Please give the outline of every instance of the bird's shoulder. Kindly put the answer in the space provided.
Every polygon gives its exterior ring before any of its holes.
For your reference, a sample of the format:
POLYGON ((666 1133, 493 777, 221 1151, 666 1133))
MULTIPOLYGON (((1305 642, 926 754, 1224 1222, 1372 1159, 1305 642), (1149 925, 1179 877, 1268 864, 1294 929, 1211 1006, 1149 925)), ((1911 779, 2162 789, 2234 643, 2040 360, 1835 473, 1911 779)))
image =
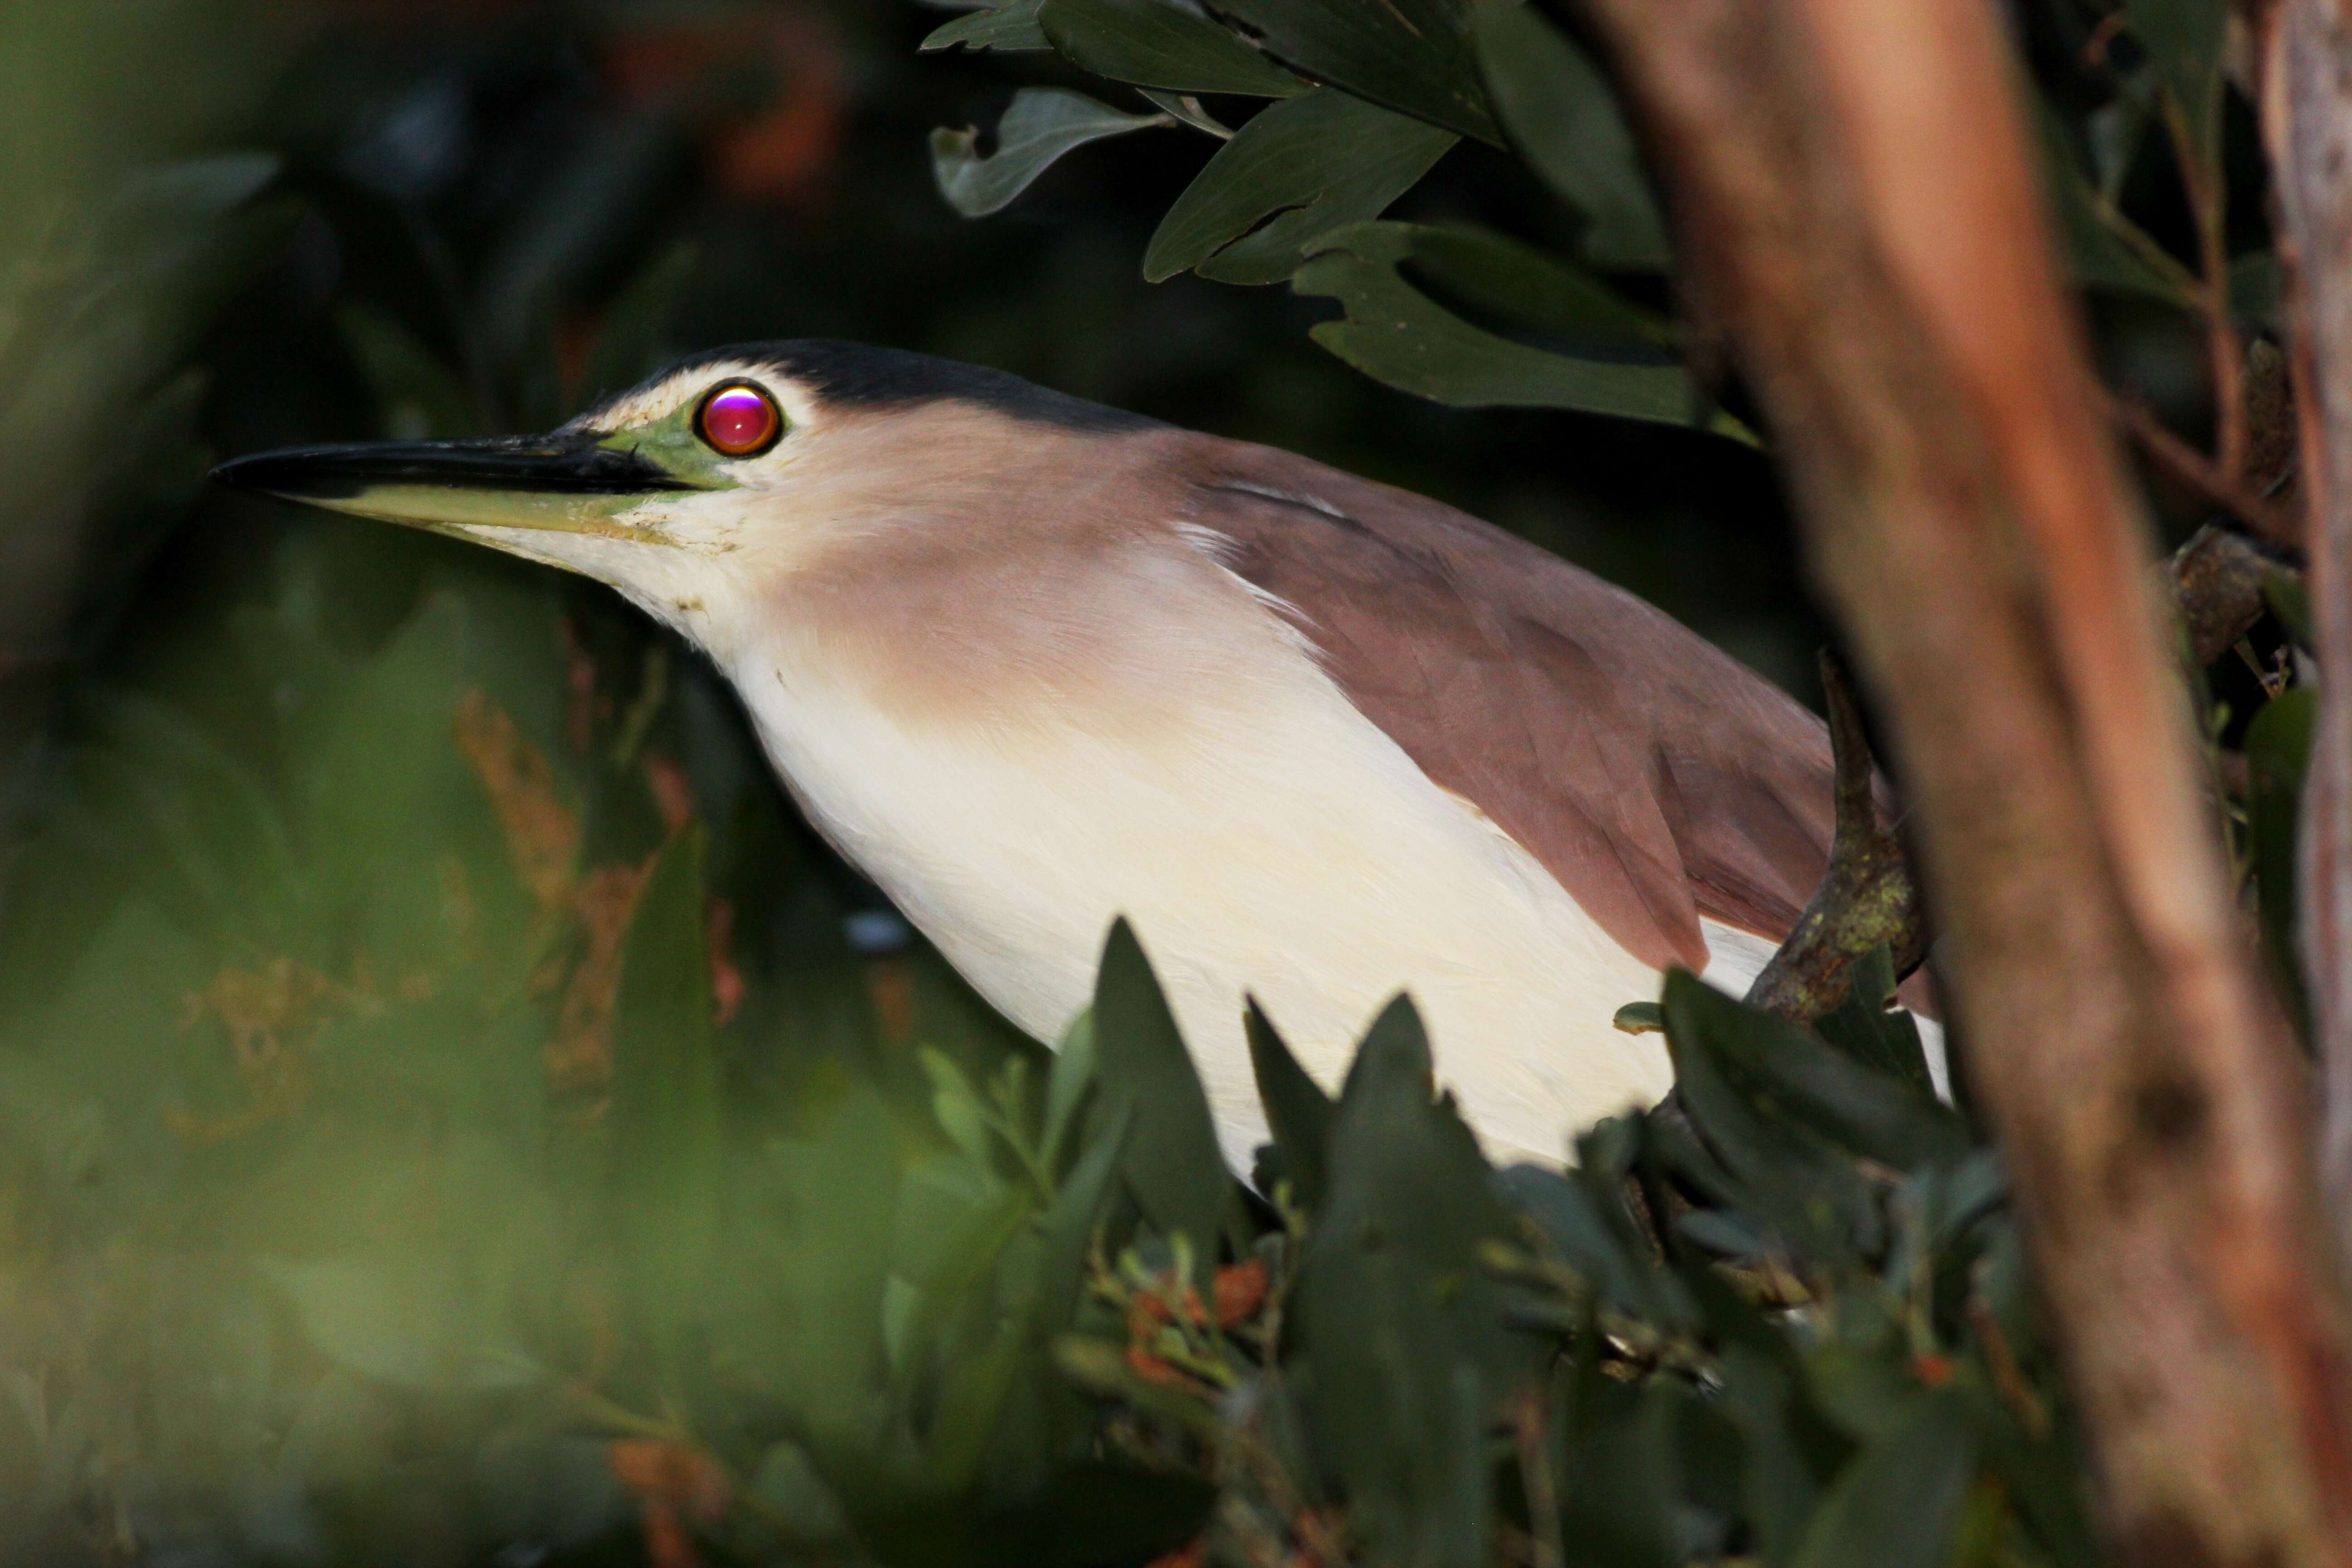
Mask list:
POLYGON ((1605 930, 1644 962, 1704 966, 1701 915, 1778 940, 1803 909, 1824 868, 1832 819, 1832 765, 1824 726, 1793 700, 1648 603, 1502 530, 1444 504, 1277 450, 1196 436, 1160 441, 1161 483, 1176 482, 1181 525, 1299 627, 1346 695, 1438 784, 1470 802, 1536 856, 1605 930))

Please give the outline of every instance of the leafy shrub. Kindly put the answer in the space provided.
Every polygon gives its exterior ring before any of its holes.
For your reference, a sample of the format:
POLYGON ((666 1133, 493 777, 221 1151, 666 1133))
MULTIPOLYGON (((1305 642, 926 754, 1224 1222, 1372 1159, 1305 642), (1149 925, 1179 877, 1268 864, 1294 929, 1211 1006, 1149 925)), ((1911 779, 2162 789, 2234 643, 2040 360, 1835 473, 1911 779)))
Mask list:
POLYGON ((1336 1101, 1313 1086, 1261 1020, 1252 1032, 1276 1139, 1255 1199, 1219 1160, 1204 1099, 1139 946, 1114 931, 1092 1011, 1052 1059, 924 1007, 916 1077, 869 1023, 803 1047, 789 1093, 740 1084, 740 1026, 714 1030, 704 828, 659 822, 639 759, 566 743, 559 626, 536 589, 433 588, 373 652, 357 656, 317 623, 331 552, 298 552, 234 655, 281 718, 249 754, 160 701, 125 699, 96 719, 78 820, 34 849, 60 895, 93 842, 142 868, 0 1051, 12 1260, 1 1302, 14 1398, 0 1424, 16 1553, 94 1557, 118 1533, 148 1550, 299 1560, 394 1558, 444 1545, 572 1554, 672 1530, 754 1559, 1034 1563, 1140 1561, 1207 1534, 1218 1561, 1930 1561, 1967 1549, 2053 1564, 2088 1560, 2065 1413, 2037 1338, 1996 1163, 1960 1113, 1937 1104, 1884 963, 1816 1038, 1677 978, 1662 1011, 1690 1120, 1620 1119, 1585 1136, 1576 1171, 1492 1170, 1431 1077, 1419 1022, 1402 1001, 1376 1023, 1336 1101), (637 835, 592 826, 636 811, 637 835))
MULTIPOLYGON (((1188 270, 1229 284, 1287 283, 1297 294, 1337 301, 1343 318, 1313 326, 1314 341, 1371 378, 1440 402, 1473 406, 1538 406, 1697 426, 1743 441, 1756 438, 1690 374, 1678 325, 1655 308, 1675 266, 1668 232, 1612 82, 1580 41, 1536 0, 1395 0, 1372 7, 1265 0, 942 0, 968 12, 931 33, 924 48, 983 50, 1077 72, 1156 112, 1131 112, 1062 85, 1019 88, 986 154, 975 132, 943 129, 933 134, 934 168, 945 199, 971 217, 1001 210, 1064 155, 1087 142, 1156 129, 1187 128, 1223 143, 1164 216, 1142 258, 1154 281, 1188 270), (1468 157, 1508 156, 1549 200, 1533 217, 1536 241, 1460 222, 1383 218, 1456 149, 1468 157)), ((2216 0, 2106 8, 2054 0, 2014 8, 2047 135, 2051 198, 2081 286, 2103 296, 2256 329, 2276 325, 2278 266, 2268 237, 2226 226, 2229 181, 2246 178, 2223 132, 2226 6, 2216 0), (2187 216, 2194 261, 2184 262, 2151 229, 2171 235, 2187 216)))

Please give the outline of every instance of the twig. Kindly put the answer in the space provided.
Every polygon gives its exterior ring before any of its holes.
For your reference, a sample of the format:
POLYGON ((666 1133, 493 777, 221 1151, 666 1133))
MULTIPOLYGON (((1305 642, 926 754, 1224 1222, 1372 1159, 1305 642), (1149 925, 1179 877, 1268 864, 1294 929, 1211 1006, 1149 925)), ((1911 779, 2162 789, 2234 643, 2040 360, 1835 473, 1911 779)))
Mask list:
POLYGON ((1535 1568, 1561 1568, 1565 1556, 1558 1499, 1550 1467, 1542 1392, 1530 1389, 1514 1402, 1510 1412, 1513 1435, 1532 1529, 1531 1555, 1535 1568))
POLYGON ((2234 486, 2242 473, 2248 446, 2242 353, 2231 311, 2221 170, 2203 158, 2189 123, 2190 108, 2168 88, 2163 96, 2163 114, 2198 235, 2200 279, 2199 307, 2204 316, 2217 427, 2215 467, 2224 481, 2234 486))
POLYGON ((2100 20, 2086 39, 2080 53, 2080 58, 2085 68, 2097 68, 2105 67, 2109 46, 2129 25, 2129 13, 2121 6, 2100 20))
POLYGON ((1217 1521, 1228 1540, 1241 1552, 1250 1568, 1294 1568, 1281 1542, 1244 1500, 1227 1490, 1218 1500, 1217 1521))
MULTIPOLYGON (((1811 904, 1748 993, 1749 1003, 1804 1022, 1833 1009, 1844 999, 1849 964, 1884 944, 1890 948, 1898 974, 1917 963, 1925 951, 1926 925, 1897 834, 1880 820, 1874 787, 1875 773, 1854 693, 1842 664, 1824 648, 1821 667, 1836 762, 1837 822, 1828 870, 1811 904)), ((2168 585, 2200 668, 2228 650, 2264 614, 2263 582, 2288 568, 2239 536, 2209 526, 2182 546, 2168 564, 2168 585)), ((2210 476, 2212 466, 2156 422, 2143 406, 2117 400, 2118 417, 2128 423, 2136 416, 2210 476)), ((2257 511, 2280 510, 2232 484, 2235 499, 2257 511)))
POLYGON ((1889 948, 1898 975, 1917 965, 1925 952, 1925 923, 1897 834, 1880 817, 1875 795, 1876 774, 1856 698, 1842 661, 1825 647, 1820 658, 1835 764, 1835 823, 1829 863, 1822 882, 1781 947, 1749 988, 1748 1003, 1803 1023, 1830 1012, 1845 999, 1850 964, 1882 946, 1889 948))
POLYGON ((1223 141, 1231 141, 1235 132, 1209 113, 1196 96, 1177 94, 1150 89, 1139 89, 1141 96, 1164 111, 1163 123, 1173 124, 1179 122, 1223 141))
POLYGON ((2095 218, 2139 261, 2168 284, 2179 302, 2191 306, 2199 301, 2203 287, 2197 274, 2184 266, 2144 229, 2126 216, 2103 191, 2092 186, 2084 192, 2095 218))
POLYGON ((1976 1330, 1997 1390, 2031 1436, 2039 1441, 2048 1436, 2050 1421, 2046 1405, 2025 1376, 1993 1313, 1982 1297, 1972 1293, 1966 1303, 1967 1317, 1976 1330))
MULTIPOLYGON (((2114 419, 2160 467, 2238 519, 2263 539, 2281 547, 2300 552, 2304 543, 2300 521, 2291 510, 2251 492, 2231 472, 2166 427, 2147 406, 2133 398, 2109 397, 2114 419)), ((2234 425, 2242 444, 2245 427, 2242 416, 2234 425)))

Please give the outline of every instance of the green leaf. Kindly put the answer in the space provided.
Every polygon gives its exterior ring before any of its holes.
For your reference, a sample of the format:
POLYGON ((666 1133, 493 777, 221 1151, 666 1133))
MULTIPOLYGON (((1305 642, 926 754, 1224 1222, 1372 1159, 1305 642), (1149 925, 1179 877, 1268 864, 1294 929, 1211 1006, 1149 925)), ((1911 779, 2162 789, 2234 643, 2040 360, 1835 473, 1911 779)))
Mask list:
POLYGON ((1701 428, 1749 440, 1741 426, 1708 405, 1685 370, 1654 345, 1626 343, 1640 319, 1633 310, 1581 288, 1574 271, 1493 237, 1385 223, 1357 225, 1327 237, 1292 280, 1297 293, 1339 299, 1348 319, 1314 327, 1313 338, 1345 362, 1384 383, 1439 402, 1465 406, 1507 405, 1559 407, 1701 428), (1434 300, 1405 275, 1408 263, 1430 262, 1431 275, 1456 281, 1462 294, 1523 302, 1527 311, 1564 328, 1572 322, 1592 349, 1583 355, 1529 346, 1473 324, 1434 300))
POLYGON ((1039 1272, 1039 1293, 1044 1327, 1056 1334, 1074 1320, 1084 1290, 1087 1253, 1126 1150, 1133 1121, 1132 1112, 1123 1111, 1108 1120, 1079 1157, 1061 1186, 1046 1219, 1047 1249, 1039 1272))
POLYGON ((2013 1413, 1979 1394, 1969 1402, 1976 1415, 1974 1427, 1988 1468, 2010 1488, 2020 1519, 2029 1524, 2046 1562, 2074 1568, 2089 1568, 2105 1561, 2092 1520, 2088 1479, 2091 1470, 2078 1428, 2063 1421, 2049 1436, 2036 1440, 2026 1434, 2013 1413))
MULTIPOLYGON (((1606 1254, 1587 1254, 1588 1279, 1622 1304, 1634 1306, 1636 1315, 1663 1325, 1679 1327, 1692 1323, 1696 1307, 1677 1280, 1653 1268, 1653 1245, 1644 1219, 1638 1219, 1629 1203, 1637 1165, 1658 1156, 1664 1135, 1675 1124, 1646 1115, 1627 1114, 1607 1119, 1579 1134, 1574 1142, 1576 1163, 1566 1178, 1581 1193, 1583 1212, 1596 1220, 1613 1244, 1612 1251, 1633 1268, 1613 1286, 1600 1261, 1606 1254)), ((1691 1149, 1691 1165, 1713 1167, 1713 1161, 1685 1131, 1681 1141, 1691 1149)), ((1552 1238, 1573 1265, 1579 1258, 1568 1231, 1555 1229, 1552 1238)), ((1504 1186, 1524 1199, 1538 1190, 1528 1177, 1512 1177, 1504 1186)), ((1559 1224, 1559 1216, 1538 1212, 1538 1224, 1559 1224)))
POLYGON ((1078 1129, 1077 1113, 1096 1085, 1097 1058, 1092 1013, 1083 1011, 1064 1034, 1048 1076, 1040 1148, 1048 1169, 1058 1172, 1066 1162, 1067 1138, 1078 1129))
POLYGON ((1570 1267, 1615 1311, 1670 1327, 1685 1321, 1691 1310, 1670 1278, 1656 1271, 1646 1256, 1637 1255, 1610 1225, 1587 1188, 1559 1173, 1523 1163, 1504 1169, 1496 1177, 1498 1189, 1519 1208, 1570 1267))
POLYGON ((2306 1006, 2299 959, 2296 847, 2299 808, 2311 751, 2317 705, 2315 689, 2297 686, 2279 695, 2256 714, 2248 728, 2244 742, 2250 777, 2248 827, 2264 952, 2281 993, 2301 1018, 2306 1006))
POLYGON ((267 780, 233 749, 174 706, 131 691, 84 697, 87 721, 104 744, 92 752, 128 785, 124 805, 143 818, 138 829, 124 822, 110 830, 151 871, 173 875, 228 920, 251 920, 264 909, 299 920, 306 900, 305 866, 292 832, 267 780))
POLYGON ((2307 655, 2316 650, 2315 626, 2306 585, 2299 576, 2285 571, 2273 569, 2265 575, 2262 586, 2264 602, 2296 647, 2307 655))
MULTIPOLYGON (((969 1352, 982 1352, 990 1335, 979 1345, 958 1342, 953 1331, 972 1323, 990 1324, 986 1317, 976 1318, 972 1308, 985 1306, 981 1299, 990 1294, 995 1265, 1007 1246, 1029 1223, 1034 1197, 1023 1186, 1011 1185, 960 1228, 904 1306, 904 1317, 894 1325, 892 1354, 897 1395, 902 1404, 910 1404, 917 1381, 953 1368, 969 1352)), ((969 1410, 967 1419, 981 1413, 969 1410)))
POLYGON ((890 1110, 873 1089, 856 1083, 835 1101, 815 1109, 808 1137, 774 1141, 761 1149, 741 1179, 761 1223, 744 1227, 745 1256, 716 1273, 719 1294, 742 1297, 728 1321, 745 1342, 735 1356, 789 1394, 796 1417, 808 1427, 806 1445, 828 1484, 853 1504, 875 1440, 873 1416, 887 1366, 882 1304, 890 1268, 892 1230, 901 1205, 902 1170, 890 1110))
POLYGON ((2186 117, 2190 141, 2199 157, 2211 166, 2219 161, 2221 76, 2229 13, 2227 0, 2127 0, 2125 9, 2162 83, 2186 117))
MULTIPOLYGON (((996 1275, 995 1300, 1005 1304, 1007 1338, 1016 1349, 1017 1361, 989 1433, 985 1496, 1028 1495, 1014 1514, 986 1526, 992 1538, 1000 1526, 1024 1530, 1034 1523, 1044 1498, 1056 1495, 1071 1453, 1083 1448, 1096 1424, 1092 1407, 1060 1374, 1054 1363, 1054 1345, 1071 1329, 1087 1300, 1087 1267, 1115 1195, 1119 1159, 1130 1123, 1123 1115, 1102 1127, 1076 1161, 1033 1236, 1016 1238, 996 1275)), ((1069 1560, 1070 1552, 988 1551, 984 1560, 1038 1563, 1069 1560)), ((1103 1555, 1115 1560, 1126 1554, 1115 1548, 1103 1555)))
POLYGON ((813 1468, 806 1451, 794 1442, 783 1441, 770 1446, 750 1478, 749 1491, 763 1509, 787 1529, 795 1545, 832 1544, 848 1547, 852 1539, 849 1522, 838 1500, 813 1468))
POLYGON ((1609 269, 1661 271, 1671 264, 1671 248, 1634 144, 1607 78, 1589 58, 1532 4, 1482 4, 1473 15, 1472 36, 1496 112, 1528 163, 1551 188, 1589 219, 1581 242, 1585 258, 1595 266, 1609 269))
MULTIPOLYGON (((1893 1077, 1868 1069, 1791 1024, 1705 986, 1708 994, 1684 994, 1684 1021, 1708 1018, 1701 1026, 1726 1061, 1752 1073, 1794 1116, 1858 1153, 1902 1172, 1925 1163, 1955 1163, 1974 1147, 1967 1122, 1929 1096, 1923 1083, 1912 1089, 1893 1077)), ((1675 1019, 1675 1005, 1667 1003, 1667 1018, 1675 1019)))
POLYGON ((413 1390, 510 1389, 539 1381, 545 1373, 497 1328, 492 1307, 449 1258, 352 1255, 309 1261, 258 1260, 262 1271, 287 1292, 308 1339, 329 1360, 380 1382, 413 1390))
POLYGON ((1952 1401, 1931 1398, 1907 1423, 1868 1445, 1840 1474, 1824 1496, 1792 1560, 1798 1568, 1943 1568, 1975 1468, 1974 1444, 1952 1401))
POLYGON ((1793 1025, 1714 991, 1693 979, 1682 986, 1669 979, 1667 1010, 1671 1034, 1677 1026, 1699 1036, 1720 1062, 1751 1079, 1786 1114, 1853 1151, 1895 1170, 1957 1161, 1968 1153, 1973 1142, 1963 1121, 1920 1088, 1863 1066, 1793 1025))
POLYGON ((983 1103, 961 1069, 952 1059, 934 1047, 919 1047, 917 1059, 933 1086, 932 1110, 942 1132, 983 1176, 993 1173, 992 1146, 983 1103))
POLYGON ((1580 1404, 1577 1438, 1568 1454, 1562 1510, 1565 1533, 1590 1552, 1582 1560, 1630 1568, 1674 1568, 1695 1555, 1678 1540, 1678 1505, 1685 1485, 1678 1436, 1692 1396, 1667 1380, 1658 1379, 1637 1391, 1612 1387, 1580 1404))
POLYGON ((1465 31, 1465 8, 1461 0, 1219 0, 1216 9, 1257 33, 1267 53, 1309 76, 1393 110, 1493 144, 1502 144, 1482 89, 1465 31))
POLYGON ((1179 122, 1223 140, 1229 140, 1235 132, 1215 118, 1195 98, 1155 89, 1138 89, 1140 96, 1179 122))
POLYGON ((1675 1063, 1677 1094, 1720 1164, 1719 1173, 1704 1167, 1691 1173, 1707 1188, 1706 1177, 1728 1177, 1732 1190, 1720 1195, 1778 1228, 1786 1240, 1831 1263, 1851 1262, 1858 1252, 1874 1251, 1884 1235, 1877 1205, 1852 1158, 1813 1131, 1789 1119, 1751 1071, 1739 1071, 1761 1054, 1752 1032, 1779 1044, 1780 1021, 1742 1007, 1678 970, 1668 976, 1664 997, 1669 1050, 1675 1063))
POLYGON ((1009 51, 1049 49, 1051 45, 1041 26, 1039 14, 1045 0, 995 0, 931 31, 919 45, 919 52, 936 52, 961 46, 972 51, 993 49, 1009 51))
POLYGON ((312 852, 310 868, 320 899, 378 963, 399 974, 419 967, 437 970, 461 950, 480 950, 483 936, 521 934, 518 926, 469 937, 443 912, 449 895, 436 856, 417 853, 418 844, 466 843, 477 832, 484 858, 475 862, 488 884, 524 900, 482 784, 450 739, 459 692, 483 683, 535 741, 550 733, 530 722, 520 700, 508 700, 513 685, 533 686, 532 676, 559 679, 551 642, 513 658, 510 671, 494 671, 487 654, 521 624, 497 612, 489 602, 436 593, 365 665, 358 679, 315 695, 296 753, 303 809, 297 822, 312 852))
POLYGON ((1723 1412, 1741 1433, 1745 1456, 1741 1479, 1743 1500, 1757 1533, 1759 1554, 1768 1568, 1785 1568, 1798 1549, 1818 1500, 1814 1450, 1836 1439, 1820 1432, 1818 1419, 1808 1421, 1798 1378, 1783 1343, 1766 1350, 1749 1342, 1729 1345, 1721 1359, 1723 1412))
MULTIPOLYGON (((938 1276, 989 1213, 1005 1199, 1004 1188, 959 1152, 907 1160, 898 1185, 898 1199, 887 1230, 890 1272, 900 1289, 894 1296, 893 1314, 904 1314, 910 1294, 938 1276)), ((892 1365, 902 1363, 904 1315, 892 1318, 892 1365)))
POLYGON ((1336 91, 1323 90, 1273 104, 1250 121, 1215 154, 1164 216, 1143 262, 1146 278, 1156 282, 1192 268, 1217 280, 1245 284, 1271 283, 1290 276, 1305 246, 1334 228, 1374 216, 1420 180, 1457 139, 1454 135, 1336 91))
POLYGON ((1837 1336, 1813 1347, 1802 1364, 1811 1405, 1831 1424, 1857 1443, 1874 1443, 1906 1427, 1936 1396, 1912 1371, 1906 1336, 1893 1315, 1896 1305, 1884 1296, 1855 1293, 1844 1299, 1837 1336))
POLYGON ((1612 1016, 1612 1026, 1621 1032, 1635 1035, 1664 1032, 1664 1019, 1662 1007, 1657 1003, 1635 1002, 1620 1006, 1612 1016))
POLYGON ((1618 352, 1651 360, 1676 344, 1677 334, 1670 321, 1625 300, 1600 279, 1553 255, 1489 230, 1469 226, 1366 224, 1333 233, 1322 247, 1360 248, 1374 259, 1394 251, 1403 269, 1465 309, 1499 317, 1564 341, 1556 346, 1596 353, 1618 352))
POLYGON ((1307 92, 1310 86, 1276 65, 1224 26, 1168 0, 1045 0, 1042 19, 1045 32, 1061 54, 1083 68, 1110 79, 1177 92, 1286 98, 1307 92))
POLYGON ((1256 1082, 1272 1134, 1297 1200, 1310 1215, 1319 1209, 1326 1187, 1328 1141, 1335 1110, 1331 1100, 1298 1063, 1254 997, 1245 1007, 1244 1025, 1256 1082))
POLYGON ((1933 1095, 1933 1082, 1916 1022, 1908 1012, 1890 1009, 1896 985, 1889 950, 1884 945, 1850 965, 1848 993, 1839 1007, 1813 1023, 1819 1036, 1874 1070, 1910 1085, 1922 1094, 1933 1095))
POLYGON ((1163 1235, 1189 1237, 1204 1282, 1213 1269, 1233 1183, 1219 1148, 1206 1096, 1164 997, 1132 930, 1123 918, 1113 923, 1101 960, 1093 1008, 1101 1086, 1095 1114, 1105 1128, 1126 1117, 1132 1121, 1119 1165, 1121 1176, 1147 1217, 1163 1235))
POLYGON ((931 134, 930 146, 936 182, 944 198, 962 216, 978 218, 1003 209, 1065 153, 1088 142, 1171 122, 1163 114, 1129 114, 1077 92, 1050 88, 1024 88, 1017 93, 997 126, 997 151, 984 157, 978 153, 978 131, 938 128, 931 134))
POLYGON ((1308 1357, 1307 1417, 1318 1448, 1350 1497, 1350 1526, 1365 1535, 1373 1560, 1463 1566, 1486 1563, 1487 1492, 1480 1436, 1486 1411, 1531 1373, 1535 1346, 1502 1328, 1500 1290, 1481 1263, 1479 1247, 1511 1233, 1486 1165, 1449 1098, 1433 1099, 1428 1043, 1411 1004, 1401 996, 1383 1012, 1358 1049, 1330 1130, 1328 1194, 1303 1250, 1292 1313, 1308 1357))
POLYGON ((2012 1510, 2005 1488, 1989 1480, 1979 1480, 1970 1489, 1955 1530, 1954 1546, 1948 1561, 1949 1568, 1996 1568, 2007 1559, 2005 1549, 2012 1524, 2012 1510))
POLYGON ((943 1365, 937 1393, 936 1415, 929 1433, 924 1474, 929 1489, 951 1495, 975 1489, 992 1437, 1019 1394, 1018 1381, 1028 1366, 1019 1323, 1000 1322, 993 1339, 970 1347, 943 1365))
POLYGON ((1912 1182, 1924 1192, 1923 1214, 1928 1226, 1927 1244, 1936 1252, 1952 1248, 1978 1224, 1998 1209, 2009 1197, 2008 1176, 1995 1147, 1984 1143, 1954 1165, 1921 1172, 1912 1182))
POLYGON ((2077 283, 2089 289, 2148 297, 2184 310, 2192 308, 2200 287, 2191 274, 2093 186, 2081 169, 2063 121, 2045 107, 2042 115, 2048 194, 2077 283))
POLYGON ((2231 312, 2243 321, 2275 330, 2283 322, 2284 277, 2278 258, 2274 251, 2265 250, 2241 255, 2229 262, 2228 289, 2231 312))
POLYGON ((624 945, 612 1019, 612 1174, 631 1290, 659 1342, 675 1333, 686 1309, 699 1297, 711 1258, 724 1171, 719 1066, 712 1030, 710 977, 704 931, 703 840, 698 828, 663 849, 641 890, 624 945))

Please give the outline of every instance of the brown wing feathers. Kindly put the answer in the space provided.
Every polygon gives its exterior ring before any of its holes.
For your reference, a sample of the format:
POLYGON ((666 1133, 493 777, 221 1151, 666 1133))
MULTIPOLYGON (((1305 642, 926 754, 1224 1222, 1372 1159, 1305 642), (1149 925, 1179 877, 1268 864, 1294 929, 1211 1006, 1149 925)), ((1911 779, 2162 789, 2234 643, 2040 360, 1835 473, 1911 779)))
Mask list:
POLYGON ((1701 914, 1776 940, 1786 933, 1820 879, 1830 839, 1833 798, 1826 729, 1790 699, 1655 609, 1507 532, 1428 500, 1352 478, 1286 453, 1202 438, 1188 454, 1192 521, 1224 537, 1231 570, 1293 606, 1336 681, 1440 785, 1468 801, 1533 853, 1609 933, 1645 963, 1704 967, 1701 914))

